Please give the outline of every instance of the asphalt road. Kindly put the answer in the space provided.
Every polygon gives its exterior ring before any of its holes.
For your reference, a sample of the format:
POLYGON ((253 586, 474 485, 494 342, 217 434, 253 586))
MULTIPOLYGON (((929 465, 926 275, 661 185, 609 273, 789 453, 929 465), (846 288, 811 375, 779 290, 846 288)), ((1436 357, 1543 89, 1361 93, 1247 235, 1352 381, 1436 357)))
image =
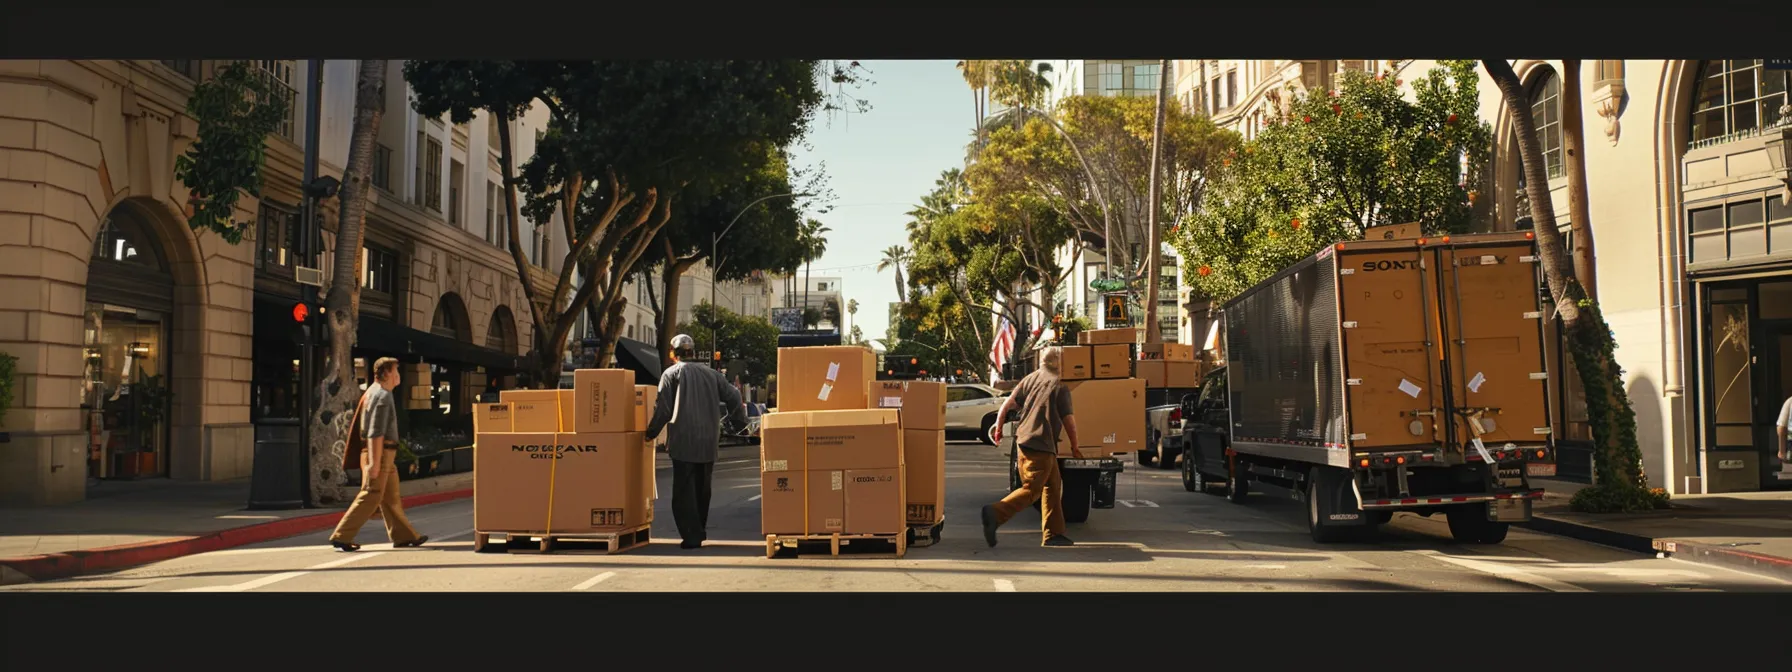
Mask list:
POLYGON ((238 592, 249 591, 1163 591, 1789 591, 1792 584, 1706 565, 1646 556, 1515 528, 1501 546, 1466 546, 1453 543, 1442 520, 1399 514, 1374 543, 1318 546, 1306 535, 1301 504, 1256 493, 1241 506, 1218 496, 1185 492, 1176 472, 1129 464, 1120 479, 1119 507, 1092 511, 1088 523, 1071 526, 1074 548, 1040 548, 1038 514, 1029 509, 1003 528, 996 549, 982 542, 977 510, 1006 493, 1005 457, 995 449, 974 443, 952 443, 948 450, 948 519, 941 544, 910 549, 904 559, 862 557, 766 559, 759 527, 757 447, 726 448, 717 467, 709 546, 698 550, 679 549, 669 505, 670 469, 662 460, 653 544, 621 555, 472 553, 472 502, 465 500, 412 509, 410 518, 433 541, 421 549, 392 549, 377 521, 363 528, 360 553, 339 553, 327 545, 328 531, 236 549, 190 556, 110 574, 15 586, 5 590, 238 592))

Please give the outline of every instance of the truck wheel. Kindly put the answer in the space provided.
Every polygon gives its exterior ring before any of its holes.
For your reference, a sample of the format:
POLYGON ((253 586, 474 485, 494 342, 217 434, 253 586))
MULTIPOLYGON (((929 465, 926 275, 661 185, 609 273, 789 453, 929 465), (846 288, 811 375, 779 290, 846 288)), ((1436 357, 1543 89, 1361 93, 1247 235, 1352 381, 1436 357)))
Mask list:
POLYGON ((1064 516, 1067 523, 1084 523, 1087 519, 1092 505, 1092 484, 1086 480, 1078 478, 1074 483, 1067 479, 1064 485, 1065 490, 1062 500, 1064 511, 1064 516))
POLYGON ((1347 540, 1351 536, 1349 531, 1339 527, 1328 525, 1320 516, 1320 499, 1328 494, 1319 483, 1317 468, 1308 479, 1306 490, 1309 534, 1316 543, 1329 544, 1347 540))
POLYGON ((994 446, 999 445, 992 434, 995 427, 995 414, 992 413, 984 418, 981 423, 981 434, 980 439, 987 445, 994 446))
POLYGON ((1195 469, 1195 460, 1189 455, 1184 455, 1182 465, 1182 482, 1186 491, 1191 492, 1205 493, 1210 485, 1207 481, 1205 476, 1195 469))
POLYGON ((1137 463, 1142 466, 1153 466, 1155 461, 1154 456, 1149 452, 1145 450, 1140 450, 1135 452, 1135 455, 1137 463))
POLYGON ((1230 501, 1237 504, 1243 504, 1249 493, 1248 482, 1239 474, 1243 466, 1234 457, 1229 464, 1226 486, 1226 498, 1230 501))
POLYGON ((1447 522, 1453 538, 1457 543, 1472 544, 1498 544, 1504 541, 1509 531, 1509 523, 1490 521, 1486 519, 1485 505, 1477 504, 1451 507, 1446 512, 1447 522))

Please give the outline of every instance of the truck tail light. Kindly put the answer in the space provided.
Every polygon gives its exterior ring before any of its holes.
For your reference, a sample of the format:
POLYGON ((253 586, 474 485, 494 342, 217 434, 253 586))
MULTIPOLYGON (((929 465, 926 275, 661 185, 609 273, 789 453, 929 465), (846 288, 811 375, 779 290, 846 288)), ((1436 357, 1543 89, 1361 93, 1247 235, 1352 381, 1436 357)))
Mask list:
POLYGON ((1180 427, 1182 420, 1182 416, 1180 408, 1176 408, 1171 411, 1168 422, 1171 427, 1180 427))

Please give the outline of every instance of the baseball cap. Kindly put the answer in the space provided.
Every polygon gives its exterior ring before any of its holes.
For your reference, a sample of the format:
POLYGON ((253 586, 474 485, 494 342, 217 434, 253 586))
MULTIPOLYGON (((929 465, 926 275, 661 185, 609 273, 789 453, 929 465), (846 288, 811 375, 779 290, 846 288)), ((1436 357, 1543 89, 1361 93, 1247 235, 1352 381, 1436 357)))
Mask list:
POLYGON ((695 349, 695 343, 692 337, 686 334, 678 334, 672 338, 669 346, 675 350, 695 349))

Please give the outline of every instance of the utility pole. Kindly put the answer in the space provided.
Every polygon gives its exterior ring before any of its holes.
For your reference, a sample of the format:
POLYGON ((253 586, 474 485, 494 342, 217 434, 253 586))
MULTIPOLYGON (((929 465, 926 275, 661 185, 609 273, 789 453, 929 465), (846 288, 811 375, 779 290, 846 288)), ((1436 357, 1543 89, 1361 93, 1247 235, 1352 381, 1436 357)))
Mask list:
POLYGON ((1144 312, 1145 317, 1144 334, 1145 343, 1162 343, 1162 336, 1157 319, 1159 286, 1161 271, 1161 254, 1160 213, 1162 209, 1162 171, 1163 137, 1166 111, 1166 100, 1165 91, 1170 75, 1170 59, 1160 60, 1160 78, 1157 95, 1154 128, 1151 153, 1148 204, 1148 238, 1145 253, 1147 268, 1147 282, 1144 312))
MULTIPOLYGON (((319 237, 317 197, 312 194, 311 184, 316 180, 319 150, 323 59, 310 59, 308 63, 305 129, 305 150, 302 184, 303 196, 298 234, 298 265, 312 267, 318 251, 313 248, 319 237)), ((311 429, 313 400, 318 382, 315 354, 318 331, 323 324, 318 310, 312 309, 301 327, 304 336, 300 345, 299 362, 300 393, 299 398, 299 433, 303 498, 307 507, 313 506, 311 476, 311 429)), ((301 298, 308 307, 318 306, 318 287, 307 283, 300 283, 301 298)))

